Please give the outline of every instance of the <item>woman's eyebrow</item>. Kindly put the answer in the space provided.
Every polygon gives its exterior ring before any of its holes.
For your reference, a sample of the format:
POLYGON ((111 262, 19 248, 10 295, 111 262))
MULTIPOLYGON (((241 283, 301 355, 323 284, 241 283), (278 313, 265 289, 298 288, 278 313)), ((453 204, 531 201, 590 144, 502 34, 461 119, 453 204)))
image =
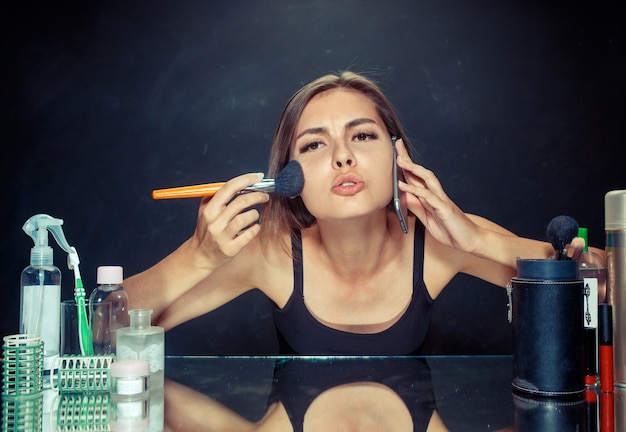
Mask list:
POLYGON ((309 134, 322 134, 327 133, 327 129, 323 127, 316 127, 312 128, 306 129, 296 136, 296 140, 300 139, 303 136, 309 134))
MULTIPOLYGON (((367 123, 378 124, 375 120, 368 118, 358 118, 347 122, 344 129, 348 129, 364 124, 369 124, 367 123)), ((306 129, 296 136, 296 140, 300 139, 303 136, 309 134, 324 134, 329 131, 324 127, 314 127, 312 128, 306 129)))
POLYGON ((374 120, 370 118, 358 118, 348 122, 345 126, 345 129, 349 129, 363 124, 374 123, 372 124, 376 124, 378 123, 374 120))

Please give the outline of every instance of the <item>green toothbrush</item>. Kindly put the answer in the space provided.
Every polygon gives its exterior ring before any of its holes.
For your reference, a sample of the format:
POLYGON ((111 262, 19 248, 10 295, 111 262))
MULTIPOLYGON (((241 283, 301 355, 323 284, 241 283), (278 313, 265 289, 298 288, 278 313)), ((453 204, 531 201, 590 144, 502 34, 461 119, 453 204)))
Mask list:
POLYGON ((89 356, 93 355, 93 348, 91 331, 87 317, 85 299, 85 292, 78 265, 80 261, 76 249, 71 246, 68 255, 68 267, 74 270, 75 282, 74 295, 78 311, 79 340, 82 356, 89 356))

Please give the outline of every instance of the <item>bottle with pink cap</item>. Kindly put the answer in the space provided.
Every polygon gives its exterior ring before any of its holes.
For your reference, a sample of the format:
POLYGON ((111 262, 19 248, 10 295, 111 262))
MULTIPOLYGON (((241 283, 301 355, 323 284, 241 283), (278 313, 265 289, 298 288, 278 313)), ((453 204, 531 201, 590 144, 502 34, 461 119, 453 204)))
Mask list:
POLYGON ((123 266, 99 266, 97 270, 97 286, 90 295, 90 319, 93 336, 94 354, 116 354, 116 334, 118 329, 129 326, 128 296, 123 286, 123 266))

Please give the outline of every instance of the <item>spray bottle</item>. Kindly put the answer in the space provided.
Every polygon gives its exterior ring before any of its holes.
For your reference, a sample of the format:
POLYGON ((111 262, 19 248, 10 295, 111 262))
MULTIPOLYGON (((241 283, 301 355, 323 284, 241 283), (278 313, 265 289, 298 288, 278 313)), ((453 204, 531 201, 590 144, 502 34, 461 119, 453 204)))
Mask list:
POLYGON ((63 220, 54 218, 45 214, 37 214, 28 219, 22 229, 33 239, 35 246, 31 249, 30 260, 30 265, 23 270, 21 277, 20 326, 20 333, 38 334, 42 336, 44 343, 44 373, 47 377, 59 353, 60 341, 60 326, 61 271, 53 264, 53 249, 48 244, 48 230, 52 235, 60 247, 68 253, 68 267, 74 270, 77 288, 83 286, 78 268, 78 255, 75 248, 69 246, 62 229, 63 220))

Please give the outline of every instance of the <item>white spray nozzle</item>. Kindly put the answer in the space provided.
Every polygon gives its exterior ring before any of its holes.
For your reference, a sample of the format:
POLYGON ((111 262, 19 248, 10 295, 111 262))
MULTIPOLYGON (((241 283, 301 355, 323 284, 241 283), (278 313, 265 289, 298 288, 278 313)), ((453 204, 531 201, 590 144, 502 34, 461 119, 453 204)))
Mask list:
MULTIPOLYGON (((70 254, 72 253, 72 248, 77 259, 76 250, 69 245, 65 237, 62 227, 63 223, 62 219, 55 218, 46 214, 37 214, 28 219, 23 226, 23 230, 33 239, 35 245, 31 250, 31 264, 50 265, 53 263, 53 254, 52 249, 48 244, 48 231, 52 234, 56 241, 63 250, 70 254)), ((69 256, 68 258, 68 266, 69 264, 69 256)))

